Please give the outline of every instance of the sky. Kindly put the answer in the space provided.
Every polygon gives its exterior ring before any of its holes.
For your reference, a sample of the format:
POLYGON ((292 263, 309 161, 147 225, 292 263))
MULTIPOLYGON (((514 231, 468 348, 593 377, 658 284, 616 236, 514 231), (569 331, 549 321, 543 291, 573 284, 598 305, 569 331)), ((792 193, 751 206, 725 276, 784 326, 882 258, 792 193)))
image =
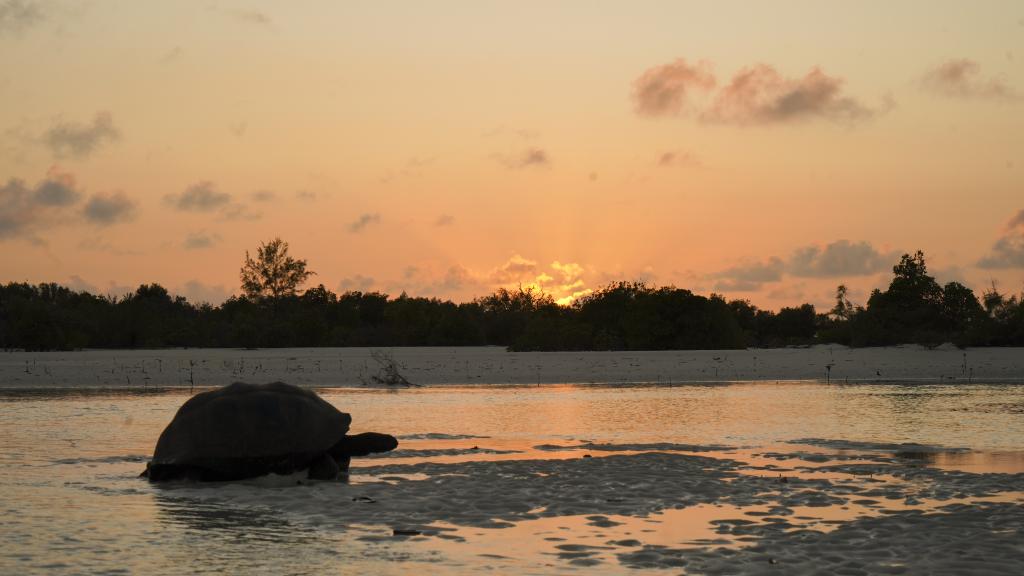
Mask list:
POLYGON ((1018 1, 768 2, 439 1, 435 2, 56 0, 0 0, 0 282, 53 282, 113 296, 153 281, 191 299, 216 303, 239 291, 239 267, 261 243, 280 236, 317 274, 310 281, 336 291, 375 291, 467 301, 503 287, 537 286, 565 304, 618 279, 747 299, 768 310, 808 302, 827 309, 840 282, 857 305, 887 285, 900 254, 923 249, 932 275, 982 291, 995 282, 1004 294, 1024 291, 1024 5, 1018 1))

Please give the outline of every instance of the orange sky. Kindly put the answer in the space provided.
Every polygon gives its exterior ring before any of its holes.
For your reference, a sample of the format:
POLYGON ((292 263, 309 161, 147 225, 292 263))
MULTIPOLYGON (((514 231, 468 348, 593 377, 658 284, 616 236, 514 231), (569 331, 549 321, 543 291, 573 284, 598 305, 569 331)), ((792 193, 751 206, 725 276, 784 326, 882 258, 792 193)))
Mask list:
POLYGON ((565 301, 615 279, 640 279, 741 298, 771 309, 807 301, 826 307, 837 283, 849 284, 855 302, 864 303, 871 288, 885 285, 899 253, 922 249, 940 281, 959 280, 979 291, 995 279, 1005 292, 1024 290, 1024 7, 1018 2, 557 2, 197 2, 0 0, 0 281, 56 281, 115 295, 142 282, 157 282, 191 298, 218 301, 236 291, 244 252, 277 235, 285 239, 326 287, 470 299, 504 285, 537 284, 565 301))

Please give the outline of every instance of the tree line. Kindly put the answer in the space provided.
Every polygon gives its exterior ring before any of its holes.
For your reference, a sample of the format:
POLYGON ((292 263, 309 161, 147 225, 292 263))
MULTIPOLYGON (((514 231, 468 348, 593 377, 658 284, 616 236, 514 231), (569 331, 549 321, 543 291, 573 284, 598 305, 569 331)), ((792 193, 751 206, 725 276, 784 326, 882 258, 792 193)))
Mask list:
POLYGON ((760 309, 746 300, 728 300, 716 294, 706 297, 673 286, 657 287, 641 282, 614 282, 564 307, 550 296, 530 289, 503 289, 464 304, 438 299, 355 291, 337 294, 320 285, 300 292, 297 288, 315 273, 306 269, 306 262, 288 256, 287 244, 277 239, 262 246, 255 259, 247 255, 241 274, 243 293, 217 306, 192 303, 157 284, 147 284, 122 297, 99 296, 54 284, 9 283, 0 287, 0 346, 5 349, 62 350, 89 348, 395 346, 444 346, 499 345, 516 351, 595 350, 730 349, 835 343, 861 347, 913 343, 929 346, 950 342, 960 346, 1024 346, 1024 303, 1021 296, 1004 296, 993 287, 979 300, 970 289, 955 281, 941 286, 928 274, 923 253, 904 255, 893 269, 893 279, 886 290, 874 290, 864 307, 850 304, 845 286, 838 286, 834 308, 820 313, 810 304, 774 311, 760 309))

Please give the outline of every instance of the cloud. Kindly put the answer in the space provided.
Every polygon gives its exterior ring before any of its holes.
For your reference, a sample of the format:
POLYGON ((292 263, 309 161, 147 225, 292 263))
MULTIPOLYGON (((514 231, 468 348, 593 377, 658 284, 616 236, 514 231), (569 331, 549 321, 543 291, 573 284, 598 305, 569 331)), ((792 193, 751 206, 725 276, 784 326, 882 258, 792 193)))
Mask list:
POLYGON ((270 16, 263 12, 254 10, 238 10, 231 13, 233 16, 240 21, 251 24, 267 26, 272 23, 270 16))
POLYGON ((66 209, 79 201, 81 194, 75 187, 75 181, 71 175, 59 173, 52 168, 46 178, 33 187, 29 187, 23 180, 13 178, 0 188, 0 239, 24 238, 36 243, 42 243, 42 239, 35 235, 35 230, 54 225, 66 215, 66 209))
POLYGON ((276 195, 274 192, 266 190, 258 190, 260 191, 253 192, 250 196, 253 201, 260 202, 268 202, 272 201, 276 199, 276 195))
POLYGON ((317 200, 317 193, 305 190, 300 190, 295 193, 295 196, 298 200, 303 201, 311 202, 317 200))
POLYGON ((227 206, 221 211, 220 218, 224 220, 246 220, 250 221, 262 218, 262 213, 254 210, 244 204, 238 203, 234 203, 227 206))
POLYGON ((0 0, 0 36, 8 32, 16 34, 22 32, 44 20, 44 14, 39 2, 28 0, 0 0))
POLYGON ((381 217, 379 213, 365 213, 356 220, 349 224, 349 231, 353 233, 358 233, 364 230, 368 225, 380 223, 381 217))
POLYGON ((978 267, 988 269, 1013 268, 1024 268, 1024 209, 1021 209, 1008 220, 1003 236, 996 240, 989 254, 980 259, 977 263, 978 267))
POLYGON ((965 58, 949 60, 928 71, 923 77, 921 83, 925 89, 940 96, 956 98, 979 98, 1011 100, 1019 98, 1019 94, 1001 79, 997 78, 981 78, 981 64, 965 58))
POLYGON ((488 282, 494 287, 518 286, 527 289, 534 289, 550 295, 560 304, 567 305, 579 298, 594 291, 587 287, 583 276, 587 270, 579 263, 554 261, 546 271, 537 262, 515 254, 504 263, 493 269, 486 276, 488 282))
POLYGON ((94 194, 83 207, 83 214, 88 221, 101 226, 105 226, 120 222, 131 220, 135 216, 136 204, 122 192, 94 194))
POLYGON ((460 290, 466 287, 475 285, 479 282, 470 271, 461 265, 453 265, 447 269, 437 287, 447 291, 455 291, 460 290))
POLYGON ((188 280, 183 287, 175 291, 193 303, 208 303, 214 305, 218 305, 224 302, 230 296, 230 292, 220 285, 207 285, 197 280, 188 280))
POLYGON ((896 252, 882 254, 867 242, 852 243, 846 240, 839 240, 826 245, 823 249, 818 246, 808 246, 796 250, 790 259, 787 270, 791 275, 798 277, 828 278, 869 275, 886 270, 896 259, 896 252))
POLYGON ((165 202, 181 211, 192 212, 211 212, 226 207, 231 201, 231 195, 217 191, 216 187, 211 181, 202 181, 189 186, 185 191, 179 194, 169 194, 164 197, 165 202))
MULTIPOLYGON (((898 252, 881 252, 865 241, 853 242, 846 240, 837 240, 822 247, 815 245, 797 248, 788 259, 772 257, 766 261, 745 263, 710 275, 715 280, 714 289, 721 291, 752 292, 761 290, 764 284, 781 281, 786 276, 798 278, 838 278, 856 276, 868 276, 887 270, 897 258, 898 252)), ((781 287, 774 290, 780 295, 786 293, 786 288, 781 287)))
POLYGON ((1007 226, 1007 230, 1012 230, 1019 227, 1024 231, 1024 209, 1022 209, 1008 221, 1007 226))
POLYGON ((435 220, 434 225, 438 227, 444 227, 453 225, 455 223, 455 219, 453 216, 446 214, 442 214, 435 220))
POLYGON ((90 238, 85 238, 78 243, 78 247, 83 250, 106 253, 118 256, 137 256, 143 253, 135 250, 122 248, 111 243, 101 237, 97 236, 90 238))
POLYGON ((775 300, 781 300, 789 302, 795 302, 804 298, 805 294, 802 284, 795 284, 786 286, 787 285, 780 286, 772 290, 767 293, 767 298, 775 300))
POLYGON ((989 254, 980 259, 977 263, 978 267, 988 269, 1024 268, 1024 208, 1010 218, 1006 226, 1006 233, 995 242, 989 254))
POLYGON ((519 282, 523 280, 533 278, 537 273, 538 267, 536 262, 524 258, 517 253, 503 264, 491 271, 489 275, 491 282, 498 284, 507 284, 519 282))
POLYGON ((371 289, 375 283, 374 278, 356 274, 356 275, 342 279, 339 283, 338 288, 340 292, 350 292, 352 291, 365 292, 371 289))
POLYGON ((58 173, 55 168, 51 168, 46 179, 37 186, 33 193, 33 201, 39 204, 49 206, 68 206, 76 203, 81 198, 81 193, 75 190, 75 180, 70 174, 58 173))
POLYGON ((989 254, 980 259, 977 264, 979 268, 992 269, 1019 268, 1024 268, 1024 234, 1018 235, 1007 235, 998 239, 993 246, 989 254))
POLYGON ((701 163, 697 157, 691 153, 686 151, 677 152, 673 151, 668 151, 661 154, 658 159, 658 165, 663 167, 678 166, 676 167, 699 166, 701 163))
POLYGON ((718 280, 715 284, 714 289, 724 291, 736 291, 743 292, 759 290, 764 283, 775 282, 781 280, 786 264, 779 258, 773 257, 765 262, 751 262, 738 265, 713 274, 718 280))
POLYGON ((531 147, 515 154, 501 154, 495 156, 497 160, 507 168, 512 169, 522 169, 534 167, 544 167, 550 165, 551 161, 549 154, 543 149, 535 147, 531 147))
POLYGON ((650 116, 662 116, 678 114, 684 109, 688 93, 694 90, 706 92, 714 88, 716 81, 708 63, 702 61, 694 65, 689 64, 685 59, 678 59, 671 63, 648 69, 634 81, 633 92, 634 110, 640 114, 650 116))
POLYGON ((180 46, 176 46, 161 55, 158 60, 158 63, 162 65, 168 65, 181 59, 183 54, 183 50, 180 46))
POLYGON ((764 64, 758 64, 742 70, 735 75, 730 82, 718 91, 710 107, 701 114, 702 119, 709 122, 745 125, 798 121, 807 119, 820 118, 836 121, 855 121, 872 116, 874 112, 854 99, 842 94, 842 80, 825 74, 821 69, 815 68, 803 77, 795 79, 785 78, 774 67, 764 64))
POLYGON ((56 157, 61 158, 69 157, 76 158, 84 158, 90 155, 104 143, 115 141, 120 137, 120 133, 113 123, 112 117, 109 112, 98 112, 90 125, 59 122, 48 130, 43 137, 44 142, 56 157))
POLYGON ((96 286, 86 281, 78 275, 72 275, 66 283, 65 281, 65 286, 74 291, 79 292, 86 292, 92 294, 96 294, 98 290, 96 286))
POLYGON ((183 243, 183 247, 187 250, 198 250, 210 248, 221 241, 221 236, 216 233, 209 233, 203 230, 197 232, 193 232, 187 235, 183 243))

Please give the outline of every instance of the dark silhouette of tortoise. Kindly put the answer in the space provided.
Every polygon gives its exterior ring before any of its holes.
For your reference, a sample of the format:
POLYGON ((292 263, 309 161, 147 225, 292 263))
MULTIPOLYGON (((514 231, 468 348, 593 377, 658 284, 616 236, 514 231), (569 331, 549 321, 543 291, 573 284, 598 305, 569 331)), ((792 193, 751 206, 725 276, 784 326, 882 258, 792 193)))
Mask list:
POLYGON ((307 470, 309 479, 330 480, 347 471, 351 457, 393 450, 399 445, 397 439, 387 434, 369 433, 347 436, 352 416, 340 411, 312 391, 284 383, 254 384, 237 382, 223 388, 198 394, 184 403, 158 440, 153 456, 142 475, 153 482, 183 479, 203 481, 226 481, 253 478, 271 473, 285 475, 307 470))

